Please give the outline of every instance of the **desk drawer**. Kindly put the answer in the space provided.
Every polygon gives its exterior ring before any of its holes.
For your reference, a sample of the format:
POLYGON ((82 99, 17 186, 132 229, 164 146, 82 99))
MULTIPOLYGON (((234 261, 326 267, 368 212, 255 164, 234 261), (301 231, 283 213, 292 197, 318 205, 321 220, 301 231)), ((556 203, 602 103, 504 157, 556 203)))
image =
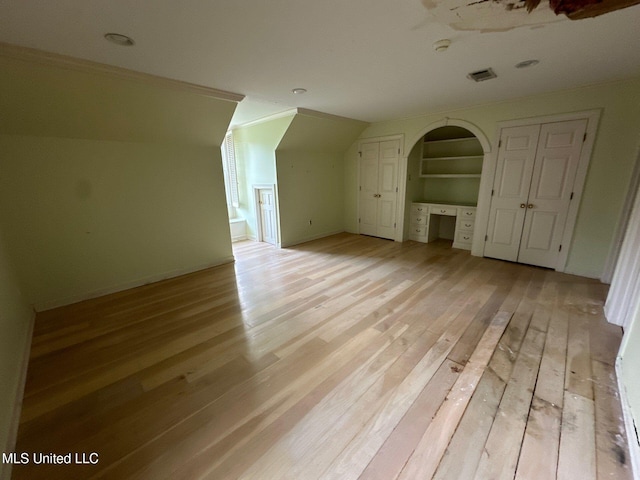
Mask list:
POLYGON ((409 233, 411 237, 426 237, 427 228, 426 225, 418 225, 412 224, 410 228, 409 233))
POLYGON ((421 226, 425 226, 428 222, 428 216, 425 212, 425 214, 416 214, 412 212, 411 217, 410 223, 413 225, 421 226))
POLYGON ((429 206, 430 205, 426 204, 413 203, 411 206, 411 215, 427 215, 429 211, 429 206))
POLYGON ((452 216, 456 216, 456 208, 447 206, 443 206, 431 205, 430 210, 430 214, 443 215, 452 216))
POLYGON ((471 244, 473 239, 473 234, 474 233, 461 231, 456 233, 456 243, 463 244, 471 244))
POLYGON ((475 219, 476 213, 476 209, 474 208, 461 208, 460 211, 460 216, 461 218, 470 219, 475 219))
POLYGON ((474 220, 470 220, 462 217, 459 217, 457 221, 457 231, 473 232, 474 226, 474 220))

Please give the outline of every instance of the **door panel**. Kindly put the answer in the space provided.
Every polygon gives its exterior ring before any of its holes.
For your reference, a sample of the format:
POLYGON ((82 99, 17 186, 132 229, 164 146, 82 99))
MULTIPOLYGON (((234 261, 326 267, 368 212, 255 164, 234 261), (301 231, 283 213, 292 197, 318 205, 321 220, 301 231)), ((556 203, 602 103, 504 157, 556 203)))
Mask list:
POLYGON ((493 195, 491 203, 487 238, 484 255, 490 257, 513 261, 517 260, 526 209, 520 207, 527 201, 540 129, 539 125, 526 126, 502 129, 500 138, 501 146, 498 155, 493 195))
POLYGON ((518 262, 552 268, 556 266, 572 193, 575 178, 579 162, 583 139, 587 124, 586 120, 551 123, 542 125, 534 170, 532 174, 531 188, 527 204, 527 213, 523 227, 522 242, 518 257, 518 262))
POLYGON ((497 209, 495 213, 495 221, 492 233, 493 243, 509 247, 515 242, 517 235, 519 238, 520 231, 518 227, 518 212, 511 209, 505 210, 497 209))

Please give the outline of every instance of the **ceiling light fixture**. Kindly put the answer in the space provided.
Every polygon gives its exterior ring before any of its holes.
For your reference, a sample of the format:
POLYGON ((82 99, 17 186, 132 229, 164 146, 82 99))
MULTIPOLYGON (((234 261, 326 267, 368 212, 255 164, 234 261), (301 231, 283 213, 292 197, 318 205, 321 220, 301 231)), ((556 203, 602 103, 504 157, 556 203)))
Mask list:
POLYGON ((515 67, 521 69, 521 68, 525 68, 537 65, 539 62, 539 60, 532 59, 530 60, 522 61, 515 65, 515 67))
POLYGON ((446 51, 449 47, 451 45, 451 41, 448 39, 437 40, 433 45, 433 47, 435 51, 440 53, 446 51))
POLYGON ((133 39, 125 35, 120 34, 116 33, 106 33, 104 36, 105 39, 110 42, 120 46, 133 46, 135 43, 133 39))
POLYGON ((306 93, 308 91, 304 88, 293 88, 292 91, 292 93, 299 95, 306 93))

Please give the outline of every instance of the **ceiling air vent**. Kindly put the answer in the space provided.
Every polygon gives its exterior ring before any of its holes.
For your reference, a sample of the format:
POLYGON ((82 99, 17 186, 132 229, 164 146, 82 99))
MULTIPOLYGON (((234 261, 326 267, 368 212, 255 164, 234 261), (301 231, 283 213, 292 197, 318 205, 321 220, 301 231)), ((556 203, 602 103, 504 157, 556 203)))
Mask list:
POLYGON ((496 78, 497 76, 491 68, 484 69, 474 72, 468 74, 466 77, 477 82, 485 81, 486 80, 496 78))

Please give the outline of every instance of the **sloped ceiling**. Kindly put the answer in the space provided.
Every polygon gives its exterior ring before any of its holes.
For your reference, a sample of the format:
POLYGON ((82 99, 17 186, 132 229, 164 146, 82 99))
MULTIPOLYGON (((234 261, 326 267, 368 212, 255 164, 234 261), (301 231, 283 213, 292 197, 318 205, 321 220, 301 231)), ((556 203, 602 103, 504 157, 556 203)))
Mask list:
POLYGON ((632 77, 640 75, 640 4, 594 18, 574 21, 550 12, 544 1, 530 15, 517 5, 508 9, 502 1, 420 0, 316 0, 228 0, 181 2, 169 0, 112 0, 103 2, 76 0, 45 2, 34 0, 5 0, 0 3, 0 41, 108 64, 247 95, 235 113, 233 123, 239 124, 296 106, 370 122, 403 117, 632 77), (120 47, 106 42, 102 36, 108 32, 127 34, 137 42, 134 47, 120 47), (476 84, 466 78, 467 73, 492 66, 499 78, 476 84), (445 53, 435 53, 432 43, 445 37, 453 42, 445 53), (527 59, 541 60, 536 67, 517 69, 513 65, 527 59), (308 89, 304 96, 291 93, 294 86, 308 89))

